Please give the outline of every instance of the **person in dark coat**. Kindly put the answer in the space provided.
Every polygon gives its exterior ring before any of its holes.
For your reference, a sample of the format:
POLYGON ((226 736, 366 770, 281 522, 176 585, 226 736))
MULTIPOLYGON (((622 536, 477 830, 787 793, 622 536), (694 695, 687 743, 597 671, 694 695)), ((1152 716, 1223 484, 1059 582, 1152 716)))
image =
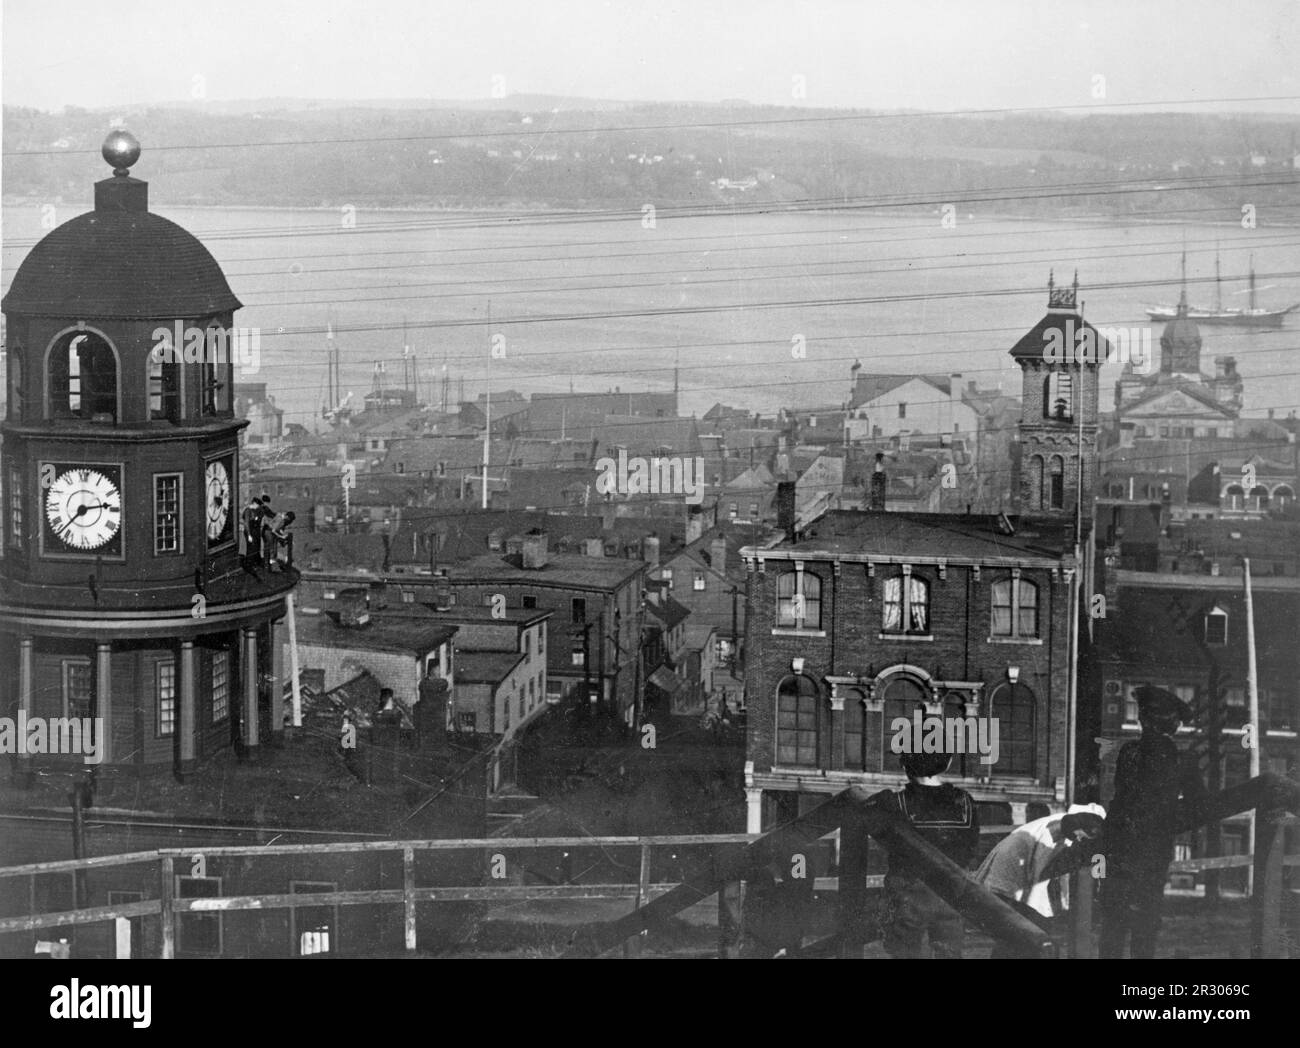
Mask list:
MULTIPOLYGON (((900 761, 909 781, 902 790, 878 793, 872 800, 904 817, 922 838, 959 866, 968 868, 979 842, 979 815, 970 793, 940 779, 950 766, 952 755, 943 753, 904 753, 900 761)), ((960 958, 964 942, 963 919, 923 881, 922 870, 903 854, 890 854, 884 885, 884 903, 882 913, 885 950, 893 957, 924 957, 926 936, 935 958, 960 958)))
POLYGON ((1119 753, 1115 777, 1115 792, 1103 827, 1102 848, 1106 862, 1101 890, 1103 920, 1098 953, 1103 958, 1123 957, 1126 942, 1132 959, 1154 957, 1168 868, 1173 856, 1179 815, 1195 815, 1204 803, 1204 789, 1195 768, 1185 764, 1173 738, 1180 724, 1191 719, 1191 707, 1169 691, 1146 685, 1136 690, 1142 732, 1141 739, 1126 743, 1119 753))

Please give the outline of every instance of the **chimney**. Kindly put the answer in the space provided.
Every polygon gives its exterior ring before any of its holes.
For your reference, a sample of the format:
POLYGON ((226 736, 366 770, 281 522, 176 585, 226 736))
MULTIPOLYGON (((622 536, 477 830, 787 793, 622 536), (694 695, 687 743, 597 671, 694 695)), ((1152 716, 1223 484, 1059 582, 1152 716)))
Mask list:
POLYGON ((776 499, 777 527, 793 540, 795 527, 796 507, 796 485, 794 481, 782 481, 777 484, 776 499))
POLYGON ((522 567, 531 570, 539 570, 545 567, 548 559, 548 535, 546 531, 539 529, 534 529, 523 536, 522 551, 522 567))
POLYGON ((660 541, 658 537, 651 535, 644 538, 642 542, 642 558, 649 566, 657 566, 660 561, 660 541))
POLYGON ((950 400, 954 403, 960 402, 961 398, 961 391, 962 373, 951 373, 949 377, 950 385, 950 400))
POLYGON ((727 553, 727 544, 724 537, 715 537, 710 544, 710 563, 713 570, 719 573, 725 573, 727 553))
POLYGON ((611 503, 604 503, 601 507, 602 530, 610 530, 614 528, 617 517, 617 508, 615 504, 611 503))
POLYGON ((875 463, 871 477, 870 486, 869 502, 868 509, 875 511, 884 511, 886 507, 887 475, 884 470, 883 462, 884 454, 877 452, 875 458, 875 463))

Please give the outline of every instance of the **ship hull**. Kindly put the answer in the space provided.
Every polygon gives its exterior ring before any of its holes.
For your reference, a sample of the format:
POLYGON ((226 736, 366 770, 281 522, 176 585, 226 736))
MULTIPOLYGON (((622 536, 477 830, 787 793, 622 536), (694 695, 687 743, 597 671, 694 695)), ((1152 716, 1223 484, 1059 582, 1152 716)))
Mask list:
MULTIPOLYGON (((1282 328, 1284 319, 1292 310, 1288 309, 1275 311, 1261 311, 1253 313, 1238 312, 1234 313, 1227 312, 1219 313, 1205 311, 1189 310, 1185 316, 1198 324, 1268 328, 1282 328)), ((1147 316, 1154 321, 1171 321, 1178 317, 1177 309, 1160 308, 1146 309, 1147 316)))

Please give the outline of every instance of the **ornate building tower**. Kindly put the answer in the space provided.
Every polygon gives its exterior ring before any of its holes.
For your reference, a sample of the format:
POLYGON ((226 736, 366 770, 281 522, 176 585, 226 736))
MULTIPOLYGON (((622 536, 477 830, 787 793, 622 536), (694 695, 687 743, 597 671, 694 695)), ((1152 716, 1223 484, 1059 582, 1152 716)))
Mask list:
POLYGON ((16 273, 2 305, 8 327, 8 410, 3 425, 3 557, 0 561, 0 707, 7 716, 101 718, 105 729, 100 748, 104 769, 187 771, 205 756, 232 743, 250 748, 281 727, 279 645, 272 643, 273 623, 283 616, 296 572, 271 573, 240 555, 238 434, 245 424, 232 413, 236 299, 211 253, 190 233, 147 210, 147 184, 128 175, 141 150, 133 136, 118 130, 102 147, 114 175, 95 184, 94 209, 59 226, 34 246, 16 273))
POLYGON ((1058 287, 1049 275, 1049 300, 1047 314, 1009 351, 1022 370, 1022 413, 1018 426, 1020 446, 1019 511, 1023 514, 1073 519, 1082 493, 1085 520, 1093 495, 1097 469, 1099 361, 1105 362, 1111 346, 1095 328, 1085 322, 1077 307, 1078 283, 1076 274, 1072 287, 1058 287))

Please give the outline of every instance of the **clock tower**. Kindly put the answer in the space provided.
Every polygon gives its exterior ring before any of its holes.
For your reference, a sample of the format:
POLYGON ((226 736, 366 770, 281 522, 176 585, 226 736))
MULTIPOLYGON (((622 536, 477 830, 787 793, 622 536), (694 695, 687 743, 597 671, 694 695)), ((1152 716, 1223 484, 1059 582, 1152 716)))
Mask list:
POLYGON ((1108 340, 1084 320, 1078 304, 1078 275, 1071 286, 1058 286, 1049 274, 1049 301, 1046 315, 1009 350, 1022 372, 1022 415, 1017 427, 1020 446, 1019 480, 1015 486, 1020 514, 1073 520, 1082 501, 1084 527, 1089 521, 1096 477, 1098 432, 1099 368, 1113 351, 1108 340))
MULTIPOLYGON (((87 718, 103 728, 98 755, 102 767, 118 771, 190 770, 206 756, 232 744, 252 750, 281 727, 279 650, 274 634, 297 576, 293 570, 273 573, 240 554, 239 432, 247 423, 234 416, 232 391, 241 333, 231 325, 240 304, 208 249, 186 230, 148 210, 148 184, 129 175, 141 149, 132 135, 115 130, 102 147, 113 174, 94 185, 94 209, 61 225, 36 244, 16 272, 2 305, 8 332, 8 411, 0 427, 3 510, 0 580, 0 715, 24 719, 87 718)), ((19 761, 81 766, 82 756, 27 753, 19 761)))

